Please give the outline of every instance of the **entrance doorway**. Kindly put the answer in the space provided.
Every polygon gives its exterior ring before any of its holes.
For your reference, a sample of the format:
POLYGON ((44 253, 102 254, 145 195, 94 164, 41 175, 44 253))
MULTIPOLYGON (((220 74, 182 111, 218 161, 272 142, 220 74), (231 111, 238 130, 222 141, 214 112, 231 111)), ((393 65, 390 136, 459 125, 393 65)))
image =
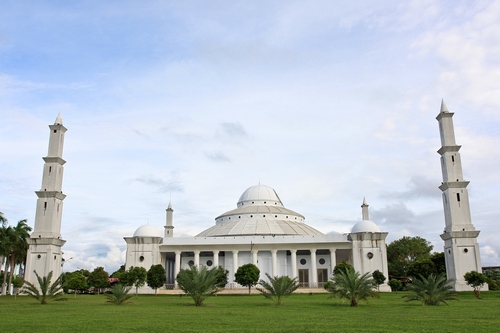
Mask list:
POLYGON ((326 282, 328 282, 328 270, 326 269, 317 269, 318 283, 318 287, 323 287, 326 282))
POLYGON ((309 287, 309 269, 299 269, 298 271, 299 279, 299 283, 300 287, 309 287))

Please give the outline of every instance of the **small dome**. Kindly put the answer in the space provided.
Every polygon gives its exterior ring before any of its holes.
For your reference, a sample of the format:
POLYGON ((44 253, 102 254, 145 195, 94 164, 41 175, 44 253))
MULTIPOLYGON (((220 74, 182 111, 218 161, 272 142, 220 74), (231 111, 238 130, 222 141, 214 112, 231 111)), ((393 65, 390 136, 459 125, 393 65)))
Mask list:
POLYGON ((352 228, 351 233, 376 232, 380 232, 380 230, 378 226, 373 222, 368 220, 362 220, 354 225, 352 228))
POLYGON ((251 204, 275 206, 283 207, 283 205, 275 190, 268 186, 259 184, 251 187, 246 190, 240 197, 237 204, 237 207, 240 207, 244 205, 251 204))
POLYGON ((136 230, 133 236, 134 237, 163 237, 162 232, 155 227, 151 225, 143 225, 136 230))

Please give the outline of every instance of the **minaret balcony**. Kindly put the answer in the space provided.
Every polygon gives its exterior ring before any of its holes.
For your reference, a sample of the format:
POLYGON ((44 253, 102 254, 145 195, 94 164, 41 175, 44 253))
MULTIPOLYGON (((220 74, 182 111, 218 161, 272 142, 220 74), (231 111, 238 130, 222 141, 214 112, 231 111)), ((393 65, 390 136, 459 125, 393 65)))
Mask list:
POLYGON ((454 182, 445 182, 440 185, 439 188, 442 191, 446 191, 447 189, 454 188, 466 188, 470 182, 468 181, 456 181, 454 182))

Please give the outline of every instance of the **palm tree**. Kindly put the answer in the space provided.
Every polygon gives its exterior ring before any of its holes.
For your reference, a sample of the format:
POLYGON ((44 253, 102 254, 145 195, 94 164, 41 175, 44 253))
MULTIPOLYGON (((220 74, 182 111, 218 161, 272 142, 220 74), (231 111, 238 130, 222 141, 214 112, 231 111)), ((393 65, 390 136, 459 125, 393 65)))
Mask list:
POLYGON ((15 227, 7 226, 7 221, 0 212, 0 221, 2 225, 0 229, 0 256, 2 256, 2 266, 5 258, 5 264, 2 295, 5 295, 11 284, 13 279, 15 270, 17 265, 25 264, 28 246, 27 239, 32 228, 27 225, 27 219, 20 220, 15 227), (7 272, 9 272, 9 281, 7 284, 7 272))
POLYGON ((16 226, 12 228, 12 238, 10 260, 10 265, 9 286, 11 285, 14 274, 15 269, 17 265, 25 267, 25 265, 28 247, 29 246, 26 240, 30 235, 29 233, 32 229, 27 224, 27 219, 19 220, 16 226))
POLYGON ((205 266, 199 268, 193 264, 189 269, 183 269, 178 273, 176 280, 180 289, 182 290, 194 300, 196 306, 201 306, 206 298, 217 293, 218 289, 217 285, 219 276, 219 271, 216 269, 212 269, 208 270, 205 266))
POLYGON ((259 283, 263 288, 258 287, 257 290, 262 293, 262 295, 268 299, 272 299, 276 305, 282 305, 282 299, 292 294, 299 286, 299 284, 296 277, 292 279, 287 276, 279 276, 271 277, 267 272, 266 275, 269 280, 269 283, 261 279, 259 283))
POLYGON ((361 300, 368 300, 369 297, 377 297, 378 295, 374 289, 375 284, 369 272, 360 276, 360 273, 353 270, 343 270, 336 273, 333 277, 330 282, 325 285, 326 289, 332 294, 329 298, 334 297, 338 297, 342 299, 350 301, 350 306, 357 306, 360 299, 361 300))
POLYGON ((437 275, 431 274, 427 279, 420 275, 420 279, 413 279, 412 284, 406 285, 409 291, 413 292, 413 295, 405 295, 406 301, 418 301, 422 302, 422 305, 431 305, 438 306, 440 303, 449 304, 445 301, 452 300, 458 300, 455 296, 457 295, 451 284, 451 280, 447 280, 444 273, 437 275))
POLYGON ((129 303, 128 301, 132 296, 128 294, 130 291, 132 287, 123 285, 121 284, 115 284, 109 289, 111 293, 112 294, 106 294, 107 301, 106 302, 112 303, 118 305, 129 303))
POLYGON ((22 294, 26 294, 33 297, 38 300, 42 304, 47 304, 49 301, 57 299, 63 294, 63 290, 61 286, 61 275, 51 285, 52 276, 53 272, 52 271, 45 277, 40 277, 34 270, 39 286, 39 288, 27 281, 24 282, 24 285, 21 291, 22 294))

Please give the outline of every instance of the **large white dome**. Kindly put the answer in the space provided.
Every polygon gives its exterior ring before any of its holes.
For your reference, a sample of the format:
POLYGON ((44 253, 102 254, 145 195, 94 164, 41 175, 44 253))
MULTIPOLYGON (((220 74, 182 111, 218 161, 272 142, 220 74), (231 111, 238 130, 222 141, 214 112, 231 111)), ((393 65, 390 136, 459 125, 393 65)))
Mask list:
POLYGON ((321 232, 304 223, 305 217, 298 213, 284 207, 280 199, 275 190, 268 186, 258 184, 249 188, 241 195, 236 208, 221 215, 216 218, 216 225, 208 229, 197 235, 197 237, 217 237, 234 236, 257 235, 323 235, 321 232))
POLYGON ((140 227, 135 231, 133 237, 163 237, 162 232, 154 226, 148 224, 140 227))
POLYGON ((354 225, 352 228, 351 233, 376 232, 381 232, 379 227, 373 222, 368 220, 362 220, 354 225))

